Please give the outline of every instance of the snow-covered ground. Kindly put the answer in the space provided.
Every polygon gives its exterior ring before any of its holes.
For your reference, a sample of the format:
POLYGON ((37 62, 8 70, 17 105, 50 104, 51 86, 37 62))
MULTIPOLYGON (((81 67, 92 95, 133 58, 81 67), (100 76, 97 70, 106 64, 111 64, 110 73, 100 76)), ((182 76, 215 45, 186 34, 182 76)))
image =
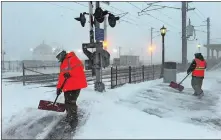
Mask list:
MULTIPOLYGON (((82 90, 78 102, 79 107, 87 111, 90 115, 86 123, 76 134, 74 138, 221 138, 221 85, 221 71, 211 71, 206 73, 206 76, 203 84, 203 88, 205 92, 205 96, 200 100, 190 94, 194 93, 190 86, 191 76, 186 79, 183 84, 185 88, 183 93, 179 93, 168 87, 168 84, 163 84, 162 79, 135 84, 128 84, 115 89, 107 89, 107 91, 103 93, 94 92, 92 86, 82 90)), ((3 81, 2 86, 2 122, 3 138, 13 138, 11 135, 18 138, 44 138, 47 134, 61 118, 65 114, 61 113, 38 110, 37 107, 40 99, 53 101, 56 96, 54 88, 41 87, 38 85, 29 85, 24 87, 21 83, 14 84, 3 81), (44 121, 42 125, 39 120, 44 121)), ((185 77, 185 73, 178 74, 178 81, 185 77)), ((60 96, 57 102, 64 102, 63 95, 60 96)))

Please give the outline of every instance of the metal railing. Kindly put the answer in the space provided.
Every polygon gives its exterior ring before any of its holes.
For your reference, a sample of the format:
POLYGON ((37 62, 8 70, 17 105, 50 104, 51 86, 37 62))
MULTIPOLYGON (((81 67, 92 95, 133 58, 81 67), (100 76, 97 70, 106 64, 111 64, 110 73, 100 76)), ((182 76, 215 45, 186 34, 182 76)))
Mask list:
MULTIPOLYGON (((152 80, 159 79, 160 77, 161 69, 161 65, 147 65, 149 66, 142 65, 144 66, 137 67, 133 67, 129 66, 126 68, 116 67, 112 67, 111 70, 111 88, 115 88, 116 87, 121 86, 127 83, 137 83, 152 80)), ((177 72, 182 72, 186 70, 186 67, 182 66, 181 64, 177 64, 177 72)))

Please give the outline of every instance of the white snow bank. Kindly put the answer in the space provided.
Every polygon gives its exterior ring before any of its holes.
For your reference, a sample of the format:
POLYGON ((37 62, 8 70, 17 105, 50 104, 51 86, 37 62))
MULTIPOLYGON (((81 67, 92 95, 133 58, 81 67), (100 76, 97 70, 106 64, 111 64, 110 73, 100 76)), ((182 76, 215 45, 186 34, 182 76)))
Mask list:
POLYGON ((94 139, 117 138, 137 138, 135 139, 144 138, 220 138, 221 134, 218 132, 212 132, 208 130, 200 128, 202 127, 181 123, 159 118, 155 116, 150 116, 145 113, 140 111, 133 108, 129 108, 118 104, 113 103, 112 101, 107 101, 104 97, 101 101, 96 103, 93 107, 90 117, 85 126, 81 130, 74 138, 89 139, 94 139))
MULTIPOLYGON (((196 97, 192 96, 193 92, 191 88, 191 77, 190 75, 182 85, 186 86, 183 93, 176 92, 167 86, 169 84, 160 84, 162 79, 136 84, 128 84, 113 90, 110 90, 106 93, 98 96, 92 94, 97 101, 97 102, 93 107, 90 118, 85 126, 81 130, 75 138, 221 138, 220 127, 216 129, 215 123, 219 122, 221 117, 220 112, 220 94, 221 88, 216 80, 220 79, 221 75, 218 77, 219 73, 212 72, 208 72, 205 78, 203 88, 205 92, 205 95, 202 100, 196 99, 196 97)), ((177 82, 181 81, 187 74, 181 72, 178 76, 177 82)))

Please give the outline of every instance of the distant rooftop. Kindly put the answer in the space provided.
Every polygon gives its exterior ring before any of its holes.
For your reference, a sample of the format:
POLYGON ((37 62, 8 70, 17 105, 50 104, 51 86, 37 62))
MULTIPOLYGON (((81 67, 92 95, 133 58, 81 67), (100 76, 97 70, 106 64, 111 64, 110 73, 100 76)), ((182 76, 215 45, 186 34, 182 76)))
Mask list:
POLYGON ((210 44, 208 45, 204 45, 204 47, 212 49, 219 50, 221 51, 221 44, 210 44))

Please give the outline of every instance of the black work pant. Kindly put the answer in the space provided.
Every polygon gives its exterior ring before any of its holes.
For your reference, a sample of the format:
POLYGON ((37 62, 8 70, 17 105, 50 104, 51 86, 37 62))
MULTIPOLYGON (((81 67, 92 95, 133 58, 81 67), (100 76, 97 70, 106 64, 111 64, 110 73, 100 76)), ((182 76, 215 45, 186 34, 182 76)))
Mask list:
POLYGON ((75 90, 64 92, 65 102, 65 108, 67 112, 67 116, 70 121, 74 119, 75 121, 77 118, 77 106, 76 102, 78 97, 80 93, 80 88, 79 90, 75 90))
POLYGON ((194 93, 197 95, 201 94, 203 91, 202 89, 203 79, 202 77, 194 77, 193 75, 191 82, 192 88, 194 89, 194 93))

